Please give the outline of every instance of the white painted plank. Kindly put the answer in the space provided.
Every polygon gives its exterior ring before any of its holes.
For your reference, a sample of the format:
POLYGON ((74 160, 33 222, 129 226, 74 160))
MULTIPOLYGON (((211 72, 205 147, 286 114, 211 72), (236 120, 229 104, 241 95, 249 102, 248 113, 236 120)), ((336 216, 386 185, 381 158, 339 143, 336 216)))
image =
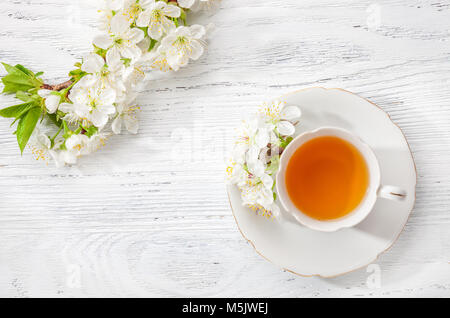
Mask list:
MULTIPOLYGON (((378 28, 368 27, 370 1, 224 0, 219 11, 191 18, 202 23, 214 22, 215 27, 206 56, 179 72, 152 83, 140 94, 141 128, 138 136, 114 136, 101 151, 81 161, 78 167, 62 169, 36 162, 27 154, 21 157, 7 120, 0 120, 0 296, 293 296, 450 296, 450 61, 450 1, 378 1, 381 22, 378 28), (256 108, 259 102, 307 86, 343 87, 371 100, 387 111, 404 132, 410 143, 418 169, 417 203, 406 227, 396 244, 376 262, 381 267, 381 289, 371 289, 365 284, 369 275, 364 269, 333 279, 304 278, 282 271, 259 257, 240 235, 230 211, 223 181, 225 149, 232 141, 232 132, 243 116, 256 108)), ((95 32, 95 11, 86 0, 71 4, 61 0, 4 0, 0 5, 0 60, 12 63, 19 62, 36 70, 46 70, 46 79, 57 82, 64 79, 74 62, 89 50, 90 41, 95 32)), ((14 101, 2 95, 0 102, 6 106, 14 101)))

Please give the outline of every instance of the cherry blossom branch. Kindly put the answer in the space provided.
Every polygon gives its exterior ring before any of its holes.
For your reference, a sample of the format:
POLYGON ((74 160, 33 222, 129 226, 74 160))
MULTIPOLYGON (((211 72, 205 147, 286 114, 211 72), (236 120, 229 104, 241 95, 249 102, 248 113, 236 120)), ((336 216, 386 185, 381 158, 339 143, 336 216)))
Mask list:
POLYGON ((54 85, 44 84, 40 87, 43 89, 46 89, 56 91, 60 91, 67 88, 71 86, 73 82, 70 80, 69 80, 62 83, 54 85))

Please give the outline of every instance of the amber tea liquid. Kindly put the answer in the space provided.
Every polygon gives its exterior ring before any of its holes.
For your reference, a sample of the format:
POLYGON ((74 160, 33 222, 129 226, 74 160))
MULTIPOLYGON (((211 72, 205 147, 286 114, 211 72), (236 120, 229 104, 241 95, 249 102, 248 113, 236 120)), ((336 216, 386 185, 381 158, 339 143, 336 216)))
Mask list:
POLYGON ((330 220, 342 217, 354 210, 364 198, 369 184, 369 174, 367 164, 358 149, 350 143, 340 138, 332 136, 325 136, 315 138, 305 143, 297 149, 290 159, 286 168, 285 181, 288 194, 295 206, 305 214, 315 219, 322 220, 330 220))

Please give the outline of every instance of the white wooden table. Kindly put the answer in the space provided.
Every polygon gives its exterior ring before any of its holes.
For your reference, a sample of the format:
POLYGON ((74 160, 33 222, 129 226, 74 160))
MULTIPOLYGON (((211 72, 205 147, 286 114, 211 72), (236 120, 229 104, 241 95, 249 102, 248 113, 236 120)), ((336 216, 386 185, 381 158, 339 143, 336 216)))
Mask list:
MULTIPOLYGON (((60 169, 37 162, 28 154, 21 157, 8 120, 0 119, 0 296, 16 297, 41 296, 71 297, 90 296, 268 296, 304 297, 357 296, 450 296, 450 1, 428 0, 359 1, 311 0, 223 0, 220 11, 196 17, 196 21, 215 24, 207 54, 199 61, 177 73, 150 84, 140 96, 142 108, 140 134, 113 137, 101 151, 81 161, 77 167, 60 169), (228 204, 224 181, 225 151, 232 142, 232 131, 244 114, 256 109, 259 102, 307 86, 341 87, 368 98, 387 111, 407 136, 416 161, 418 173, 417 202, 406 228, 394 246, 377 260, 381 277, 380 286, 370 284, 373 267, 332 279, 304 278, 282 271, 259 257, 238 232, 228 204)), ((72 64, 90 49, 90 42, 95 31, 95 10, 87 0, 70 2, 62 0, 2 0, 0 6, 0 61, 21 63, 37 71, 46 70, 45 79, 63 81, 72 64)), ((1 96, 1 106, 12 105, 12 98, 1 96)))

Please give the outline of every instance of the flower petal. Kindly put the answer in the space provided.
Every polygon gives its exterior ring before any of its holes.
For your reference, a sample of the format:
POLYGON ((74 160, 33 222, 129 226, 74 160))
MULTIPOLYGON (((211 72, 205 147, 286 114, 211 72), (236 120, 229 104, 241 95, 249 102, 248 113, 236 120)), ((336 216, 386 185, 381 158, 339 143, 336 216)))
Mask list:
POLYGON ((165 14, 164 15, 175 18, 179 17, 181 15, 181 11, 180 8, 174 5, 170 4, 169 4, 161 11, 165 14))
POLYGON ((104 59, 100 56, 97 54, 91 54, 85 58, 81 67, 81 68, 84 72, 91 73, 96 73, 100 72, 105 63, 104 59))
MULTIPOLYGON (((149 33, 150 37, 156 40, 159 40, 161 37, 163 33, 163 28, 161 23, 151 23, 149 26, 148 31, 148 35, 149 33)), ((173 24, 173 21, 172 22, 173 24)))
POLYGON ((277 127, 279 133, 284 136, 290 136, 294 134, 295 132, 295 128, 293 124, 287 121, 280 121, 277 127))
POLYGON ((142 54, 142 51, 135 45, 133 46, 123 46, 119 47, 120 52, 123 57, 128 58, 132 60, 136 60, 140 58, 142 54))
POLYGON ((188 8, 192 7, 192 5, 197 1, 195 0, 178 0, 178 5, 183 8, 188 8))
POLYGON ((125 125, 127 130, 132 134, 137 134, 139 127, 139 123, 137 119, 133 117, 129 116, 126 116, 125 121, 125 125))
POLYGON ((263 175, 265 171, 265 167, 263 163, 259 160, 255 160, 257 161, 249 162, 248 163, 248 168, 249 172, 253 174, 254 176, 259 177, 263 175))
POLYGON ((301 111, 299 107, 295 106, 287 106, 286 108, 285 106, 281 112, 281 116, 279 117, 283 120, 291 120, 296 119, 301 117, 301 111))
POLYGON ((94 126, 98 127, 102 127, 107 123, 108 119, 108 115, 102 112, 97 109, 94 109, 89 115, 89 119, 93 124, 94 126))
POLYGON ((263 183, 264 187, 271 190, 273 186, 274 182, 273 178, 267 174, 263 174, 260 178, 262 183, 263 183))
POLYGON ((271 211, 273 216, 278 219, 280 219, 281 213, 279 206, 275 203, 273 203, 270 208, 270 212, 271 211))
POLYGON ((97 107, 99 111, 105 114, 110 115, 116 113, 116 108, 111 104, 106 104, 97 107))
POLYGON ((259 128, 257 133, 255 137, 255 142, 257 146, 261 149, 261 148, 266 147, 269 142, 269 135, 267 130, 259 128))
POLYGON ((190 58, 194 60, 196 60, 201 57, 204 51, 204 49, 200 42, 193 40, 191 43, 191 53, 190 58))
POLYGON ((129 30, 130 26, 130 23, 126 16, 125 16, 121 14, 116 14, 111 20, 111 32, 115 35, 121 35, 125 33, 129 30))
POLYGON ((108 8, 112 10, 117 11, 123 8, 124 2, 124 0, 108 0, 107 2, 108 8))
POLYGON ((102 89, 99 94, 99 98, 101 101, 103 105, 111 105, 115 102, 116 98, 116 93, 114 89, 110 88, 104 88, 106 89, 102 89))
POLYGON ((68 103, 61 103, 59 106, 59 110, 65 113, 72 112, 74 112, 74 108, 73 106, 75 105, 68 103))
POLYGON ((120 134, 122 129, 122 116, 119 114, 114 120, 111 127, 113 132, 116 134, 120 134))
POLYGON ((139 16, 136 21, 136 25, 140 27, 146 27, 149 25, 151 16, 151 12, 150 10, 146 10, 142 12, 141 12, 139 16))
POLYGON ((48 96, 45 101, 45 105, 47 109, 48 113, 52 114, 55 113, 60 103, 61 98, 59 95, 55 95, 51 94, 53 95, 48 96))
POLYGON ((93 38, 93 44, 102 49, 107 49, 113 44, 113 40, 110 36, 106 35, 99 35, 93 38))
POLYGON ((206 31, 205 27, 201 25, 192 25, 189 29, 190 32, 192 37, 193 37, 196 39, 200 39, 205 35, 206 31))
POLYGON ((108 66, 108 69, 113 72, 118 72, 121 68, 123 65, 123 61, 122 63, 120 53, 117 47, 113 47, 107 51, 106 56, 106 62, 108 66))
POLYGON ((143 30, 136 28, 134 28, 127 32, 126 37, 130 43, 131 44, 136 44, 143 40, 145 36, 145 34, 143 30))
POLYGON ((54 91, 46 89, 42 89, 38 91, 38 95, 43 98, 46 98, 54 91))

